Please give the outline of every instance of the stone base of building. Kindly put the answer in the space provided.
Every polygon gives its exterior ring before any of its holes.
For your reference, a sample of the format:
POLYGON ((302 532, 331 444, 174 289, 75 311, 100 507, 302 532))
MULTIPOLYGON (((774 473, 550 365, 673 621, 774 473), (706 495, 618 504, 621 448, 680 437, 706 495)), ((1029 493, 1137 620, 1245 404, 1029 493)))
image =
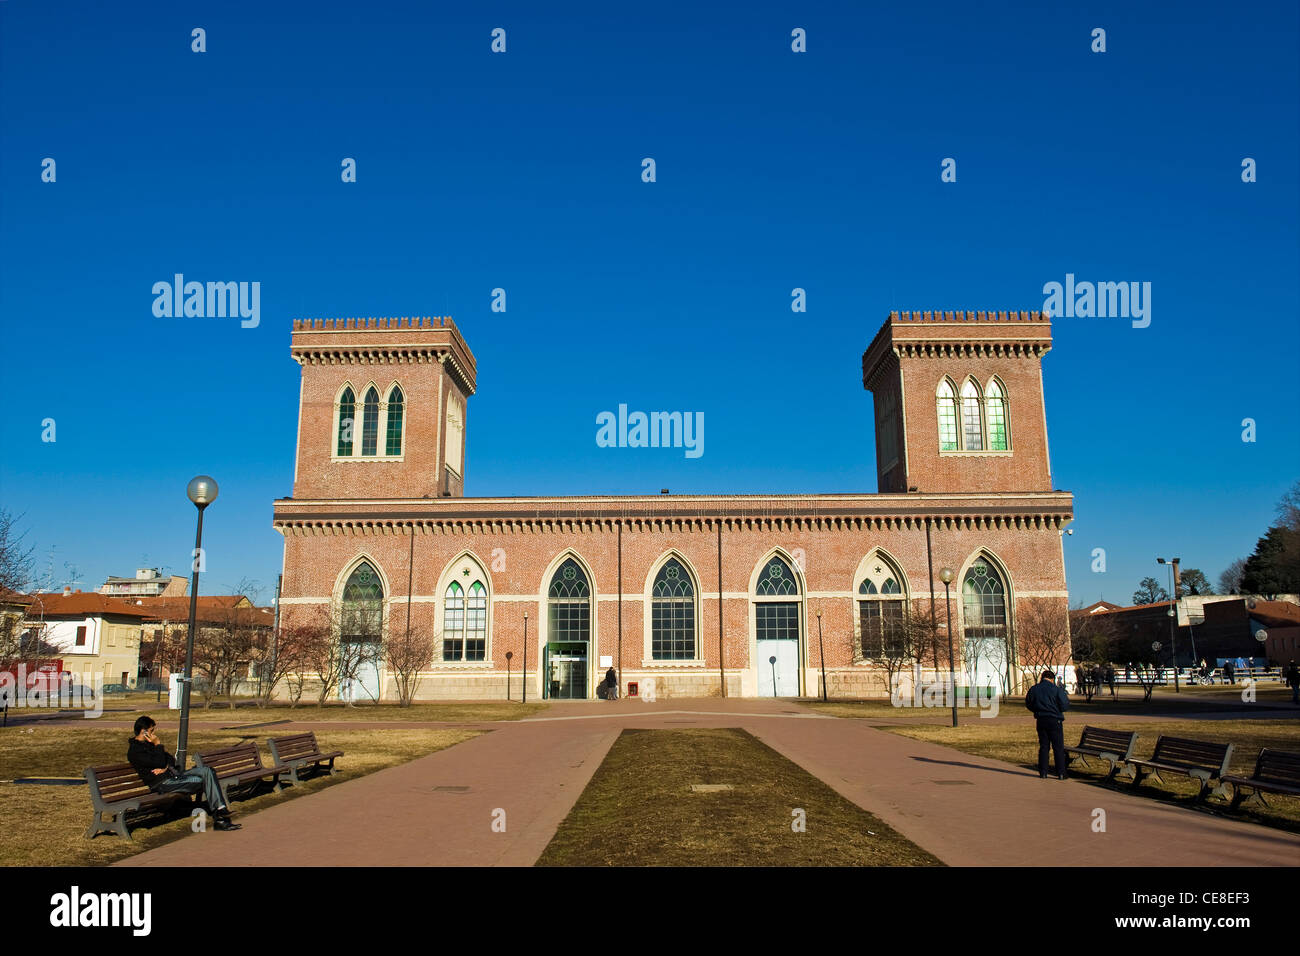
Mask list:
MULTIPOLYGON (((904 707, 920 696, 933 696, 948 680, 947 669, 924 668, 918 673, 906 668, 891 677, 885 669, 867 665, 858 665, 848 668, 826 669, 825 678, 827 698, 841 700, 886 700, 894 696, 904 701, 904 707)), ((414 697, 417 702, 452 701, 522 700, 524 681, 519 671, 482 670, 471 673, 428 672, 420 676, 414 697)), ((621 695, 650 700, 722 698, 721 677, 716 670, 667 671, 627 669, 622 672, 621 695), (633 684, 637 694, 629 694, 633 684)), ((728 669, 725 674, 727 698, 759 698, 757 674, 751 669, 728 669)), ((389 674, 380 680, 383 690, 376 698, 374 691, 359 687, 352 696, 359 703, 376 701, 387 703, 398 701, 397 681, 389 674)), ((790 697, 815 698, 822 696, 822 671, 816 667, 802 668, 803 683, 799 693, 790 697)), ((527 674, 527 697, 529 701, 548 699, 536 673, 527 674)), ((319 682, 309 682, 301 694, 300 703, 314 703, 320 696, 319 682)), ((288 688, 282 684, 274 696, 279 701, 289 700, 288 688)), ((348 692, 336 688, 329 696, 330 700, 348 699, 348 692)), ((956 676, 957 687, 964 687, 967 681, 960 671, 956 676)))

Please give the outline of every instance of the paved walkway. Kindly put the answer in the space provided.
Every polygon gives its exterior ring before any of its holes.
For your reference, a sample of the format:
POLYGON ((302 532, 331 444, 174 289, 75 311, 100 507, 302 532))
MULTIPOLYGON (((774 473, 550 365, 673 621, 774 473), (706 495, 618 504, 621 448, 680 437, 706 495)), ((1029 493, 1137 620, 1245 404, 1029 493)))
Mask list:
POLYGON ((543 717, 491 724, 492 731, 443 751, 241 817, 241 832, 195 834, 121 862, 124 866, 175 865, 530 865, 540 856, 622 728, 742 727, 947 863, 955 865, 1132 866, 1294 865, 1300 861, 1300 837, 1077 781, 1039 780, 1036 772, 874 729, 863 720, 823 717, 787 701, 715 700, 554 704, 543 717), (1106 833, 1092 832, 1096 809, 1106 811, 1106 833), (500 811, 504 811, 505 833, 492 829, 500 811))

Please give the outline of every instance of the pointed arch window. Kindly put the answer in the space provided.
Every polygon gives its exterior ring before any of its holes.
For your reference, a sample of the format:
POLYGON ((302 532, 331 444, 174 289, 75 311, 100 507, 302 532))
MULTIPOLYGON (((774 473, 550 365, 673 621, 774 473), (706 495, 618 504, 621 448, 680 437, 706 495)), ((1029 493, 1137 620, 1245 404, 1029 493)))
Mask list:
POLYGON ((955 391, 950 380, 944 379, 940 384, 936 392, 940 451, 958 450, 958 432, 956 398, 955 391))
POLYGON ((571 557, 565 560, 552 577, 548 595, 548 642, 586 642, 590 641, 591 591, 587 577, 581 565, 571 557))
POLYGON ((443 660, 448 661, 459 661, 464 659, 465 631, 465 593, 458 581, 452 581, 445 592, 443 626, 443 660))
POLYGON ((477 580, 468 585, 468 591, 456 580, 449 584, 444 597, 443 638, 443 661, 483 661, 486 655, 487 607, 487 592, 482 582, 477 580))
POLYGON ((382 581, 372 565, 367 561, 362 561, 352 572, 344 586, 342 597, 340 639, 343 644, 372 644, 380 642, 382 635, 383 593, 382 581))
POLYGON ((404 403, 404 397, 400 386, 394 385, 390 391, 386 405, 386 429, 385 456, 400 456, 402 452, 402 438, 404 403))
POLYGON ((487 591, 481 582, 475 581, 469 588, 467 603, 465 649, 465 660, 481 661, 486 657, 487 591))
POLYGON ((1005 640, 1007 632, 1006 587, 997 571, 989 561, 980 557, 966 573, 963 583, 964 634, 967 640, 1000 639, 1005 640))
POLYGON ((972 451, 983 450, 984 446, 983 436, 982 399, 978 385, 972 380, 968 379, 963 386, 961 394, 961 408, 962 430, 961 435, 962 449, 972 451))
POLYGON ((355 394, 349 385, 344 390, 339 399, 338 412, 338 422, 336 440, 336 455, 341 456, 351 456, 353 452, 353 436, 355 420, 355 394))
POLYGON ((989 451, 1004 451, 1009 450, 1007 402, 1005 394, 1000 382, 995 378, 990 383, 986 392, 985 404, 989 443, 989 451))
POLYGON ((361 444, 361 456, 375 456, 377 452, 379 425, 379 395, 377 389, 372 386, 366 391, 363 406, 361 444))
POLYGON ((659 570, 652 587, 651 650, 653 660, 690 660, 696 658, 696 622, 694 585, 686 568, 675 558, 670 558, 659 570))
POLYGON ((907 631, 907 604, 905 594, 899 582, 901 575, 888 561, 878 557, 868 562, 866 572, 858 588, 860 639, 860 656, 865 659, 880 658, 898 659, 905 656, 908 650, 907 631))

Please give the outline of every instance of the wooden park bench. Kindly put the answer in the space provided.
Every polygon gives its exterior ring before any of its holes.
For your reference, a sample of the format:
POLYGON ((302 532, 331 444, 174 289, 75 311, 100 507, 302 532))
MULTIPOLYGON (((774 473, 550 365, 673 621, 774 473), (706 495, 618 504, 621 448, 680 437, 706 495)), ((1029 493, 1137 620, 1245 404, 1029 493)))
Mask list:
POLYGON ((1211 794, 1226 797, 1228 791, 1221 780, 1228 770, 1233 744, 1222 744, 1160 735, 1152 757, 1146 760, 1130 759, 1129 764, 1134 768, 1133 787, 1140 786, 1145 777, 1153 775, 1163 783, 1160 772, 1178 773, 1199 780, 1201 785, 1195 799, 1198 803, 1211 794), (1211 788, 1211 780, 1221 781, 1211 788))
POLYGON ((298 771, 309 767, 317 768, 328 761, 328 772, 332 775, 337 772, 334 765, 336 759, 344 755, 342 751, 321 752, 313 731, 305 733, 269 739, 269 745, 273 761, 278 765, 285 766, 294 784, 301 783, 298 771))
POLYGON ((226 791, 257 786, 260 782, 270 780, 276 793, 282 790, 280 776, 290 769, 277 761, 270 765, 264 765, 257 745, 252 740, 235 746, 211 750, 195 754, 196 765, 211 768, 226 791))
POLYGON ((1300 796, 1300 752, 1290 752, 1265 748, 1259 753, 1254 771, 1250 777, 1232 775, 1222 778, 1223 783, 1233 784, 1234 792, 1230 807, 1235 810, 1245 800, 1247 806, 1255 805, 1266 806, 1262 794, 1266 792, 1300 796), (1245 790, 1251 790, 1248 797, 1245 790))
POLYGON ((93 810, 92 822, 83 835, 87 838, 93 838, 101 831, 112 831, 127 839, 132 840, 126 821, 127 814, 131 812, 143 813, 162 809, 182 801, 192 803, 192 796, 182 793, 156 793, 150 790, 130 763, 87 768, 84 772, 89 786, 93 810))
POLYGON ((1130 758, 1138 736, 1137 732, 1129 732, 1085 726, 1079 744, 1075 746, 1066 748, 1066 755, 1072 760, 1074 755, 1078 755, 1086 766, 1088 756, 1107 761, 1110 769, 1104 780, 1113 779, 1130 758))

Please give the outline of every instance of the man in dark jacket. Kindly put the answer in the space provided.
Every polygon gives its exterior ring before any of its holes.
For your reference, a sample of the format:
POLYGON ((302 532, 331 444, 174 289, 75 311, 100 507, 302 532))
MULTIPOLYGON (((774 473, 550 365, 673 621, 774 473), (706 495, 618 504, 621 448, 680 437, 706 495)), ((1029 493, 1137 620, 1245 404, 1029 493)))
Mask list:
POLYGON ((241 825, 231 821, 227 800, 214 772, 210 768, 198 767, 186 772, 177 767, 174 756, 167 752, 154 732, 156 722, 148 716, 140 716, 134 724, 134 735, 129 741, 127 758, 142 780, 152 791, 160 793, 174 793, 203 794, 203 801, 208 811, 214 816, 214 829, 225 831, 240 829, 241 825))
POLYGON ((1040 681, 1030 689, 1025 698, 1025 707, 1035 714, 1039 745, 1038 760, 1040 778, 1047 778, 1049 747, 1054 756, 1056 775, 1062 780, 1067 779, 1063 727, 1064 713, 1069 707, 1068 695, 1064 689, 1056 684, 1054 673, 1049 670, 1042 673, 1040 681))
POLYGON ((1300 703, 1300 667, 1297 667, 1296 661, 1292 659, 1285 671, 1285 682, 1292 690, 1292 703, 1300 703))

